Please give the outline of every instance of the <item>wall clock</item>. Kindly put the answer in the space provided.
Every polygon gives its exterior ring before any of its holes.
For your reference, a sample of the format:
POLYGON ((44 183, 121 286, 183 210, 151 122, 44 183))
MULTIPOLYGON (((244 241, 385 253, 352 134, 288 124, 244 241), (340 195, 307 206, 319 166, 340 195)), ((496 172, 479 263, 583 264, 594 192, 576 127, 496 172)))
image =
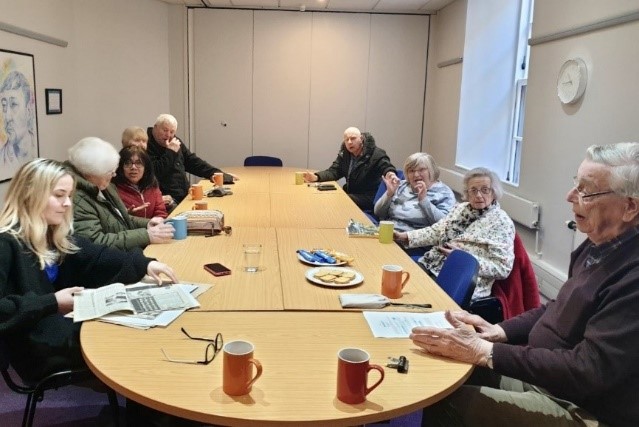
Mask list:
POLYGON ((557 94, 560 100, 564 104, 572 104, 578 101, 584 93, 587 85, 588 73, 587 67, 584 61, 580 58, 574 58, 564 62, 559 72, 557 82, 557 94))

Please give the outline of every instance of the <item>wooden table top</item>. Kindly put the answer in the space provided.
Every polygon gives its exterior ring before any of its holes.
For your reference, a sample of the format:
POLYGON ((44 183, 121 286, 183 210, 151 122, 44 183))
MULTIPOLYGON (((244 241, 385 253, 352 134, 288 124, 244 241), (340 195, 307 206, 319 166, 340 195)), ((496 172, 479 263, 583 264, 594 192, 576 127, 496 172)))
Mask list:
MULTIPOLYGON (((374 422, 411 412, 437 401, 454 391, 470 374, 472 366, 422 354, 408 339, 374 339, 361 313, 316 312, 311 316, 303 312, 188 312, 167 328, 142 331, 96 322, 88 322, 82 329, 82 345, 84 356, 92 370, 102 381, 124 395, 152 408, 179 416, 207 423, 238 426, 327 426, 346 426, 374 422), (220 331, 226 342, 238 339, 247 340, 255 345, 255 357, 263 364, 264 372, 248 396, 228 397, 222 390, 222 357, 220 353, 208 366, 166 362, 159 348, 163 348, 171 357, 198 360, 203 358, 204 343, 186 339, 179 330, 183 326, 191 335, 212 337, 220 331), (385 381, 361 404, 344 404, 335 398, 338 350, 345 347, 362 348, 371 354, 371 363, 385 365, 388 357, 406 356, 410 363, 409 373, 403 375, 390 368, 385 368, 385 381)), ((369 376, 369 384, 376 380, 376 371, 369 376)))
MULTIPOLYGON (((434 311, 458 307, 396 244, 381 244, 375 239, 349 238, 344 229, 349 218, 370 222, 341 189, 319 193, 315 188, 294 184, 294 168, 224 168, 238 175, 241 180, 231 186, 234 195, 220 198, 205 198, 211 207, 225 212, 226 225, 233 226, 232 236, 190 236, 185 240, 147 247, 145 253, 171 265, 183 281, 212 284, 213 288, 199 297, 202 308, 184 314, 168 327, 142 331, 94 321, 83 324, 81 338, 84 357, 93 372, 117 392, 140 403, 164 412, 207 423, 234 426, 326 426, 356 425, 392 418, 427 406, 453 392, 470 374, 473 366, 422 354, 408 339, 375 339, 361 313, 340 309, 338 293, 379 293, 381 285, 381 265, 398 263, 412 275, 399 302, 432 304, 434 311), (256 356, 264 365, 264 373, 248 396, 230 397, 221 391, 222 356, 218 356, 210 365, 175 364, 164 360, 160 348, 164 348, 174 358, 201 359, 204 351, 202 343, 185 339, 178 329, 183 326, 194 336, 211 336, 222 331, 225 340, 246 339, 256 344, 256 356), (387 357, 404 355, 410 359, 410 372, 404 375, 386 367, 386 380, 360 405, 347 405, 335 399, 337 351, 345 347, 358 347, 370 352, 372 363, 385 364, 387 357), (364 275, 364 282, 357 287, 339 290, 312 285, 303 275, 310 267, 298 261, 295 250, 330 247, 355 257, 352 267, 364 275), (262 269, 258 274, 242 272, 243 243, 263 244, 262 269), (230 276, 214 277, 203 269, 203 264, 218 262, 232 269, 230 276)), ((173 213, 190 210, 194 202, 187 197, 173 213)), ((211 182, 203 181, 206 190, 212 187, 211 182)))
MULTIPOLYGON (((330 229, 314 229, 310 230, 277 228, 277 237, 284 302, 284 308, 288 310, 342 310, 339 300, 339 293, 381 293, 382 264, 396 264, 402 266, 411 276, 404 289, 402 298, 395 300, 396 302, 421 304, 430 303, 436 311, 457 307, 443 290, 396 244, 381 244, 377 239, 361 238, 349 238, 344 230, 330 229), (361 273, 364 277, 363 283, 354 287, 341 288, 326 286, 319 286, 308 281, 305 277, 305 272, 313 267, 299 261, 296 254, 297 249, 312 249, 314 248, 334 249, 352 256, 356 259, 349 267, 361 273)), ((403 310, 397 306, 385 310, 403 310)))
POLYGON ((219 235, 211 237, 197 236, 189 236, 184 240, 174 241, 168 244, 151 245, 144 250, 146 255, 167 263, 174 268, 180 281, 212 284, 213 288, 201 295, 198 299, 201 305, 201 310, 283 310, 283 304, 277 243, 275 228, 234 227, 231 236, 219 235), (242 270, 243 256, 242 244, 257 243, 263 244, 262 269, 256 273, 247 273, 242 270), (230 275, 217 277, 204 270, 203 264, 218 262, 233 270, 230 275))

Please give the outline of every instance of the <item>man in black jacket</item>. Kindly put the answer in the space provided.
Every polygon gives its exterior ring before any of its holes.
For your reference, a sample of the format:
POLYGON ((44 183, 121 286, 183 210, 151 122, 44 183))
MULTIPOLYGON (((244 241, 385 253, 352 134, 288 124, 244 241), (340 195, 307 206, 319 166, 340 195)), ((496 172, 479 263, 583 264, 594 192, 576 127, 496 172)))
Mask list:
POLYGON ((399 180, 396 174, 396 170, 385 151, 375 145, 375 139, 368 133, 361 133, 357 127, 350 127, 345 130, 343 142, 337 157, 331 166, 327 170, 314 172, 304 172, 304 178, 306 182, 336 181, 342 178, 346 179, 344 189, 354 202, 364 211, 372 211, 374 198, 380 183, 382 176, 399 180))
MULTIPOLYGON (((188 194, 190 185, 186 173, 192 174, 202 178, 213 180, 214 173, 222 171, 203 160, 189 150, 175 134, 177 129, 177 120, 171 114, 161 114, 156 120, 154 126, 147 129, 148 139, 148 146, 147 151, 151 159, 156 177, 159 183, 162 194, 172 196, 176 203, 180 203, 188 194)), ((239 178, 233 175, 224 173, 224 182, 229 183, 239 178)))

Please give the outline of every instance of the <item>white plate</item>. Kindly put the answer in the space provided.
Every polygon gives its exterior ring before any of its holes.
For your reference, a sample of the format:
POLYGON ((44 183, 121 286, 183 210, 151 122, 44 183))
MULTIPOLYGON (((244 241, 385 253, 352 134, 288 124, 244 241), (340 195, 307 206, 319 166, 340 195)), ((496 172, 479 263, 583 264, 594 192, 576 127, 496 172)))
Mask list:
POLYGON ((320 262, 316 262, 308 261, 302 257, 298 252, 297 254, 298 260, 305 264, 317 266, 338 266, 343 265, 347 263, 346 261, 342 261, 336 260, 336 263, 334 264, 320 262))
POLYGON ((341 267, 332 267, 332 264, 331 267, 322 267, 312 268, 306 271, 305 276, 309 281, 313 283, 318 285, 327 287, 340 288, 353 286, 362 283, 364 279, 363 275, 355 270, 349 268, 341 267), (343 271, 348 271, 354 273, 355 277, 349 282, 345 283, 330 283, 324 282, 314 277, 314 274, 321 269, 333 269, 343 271))

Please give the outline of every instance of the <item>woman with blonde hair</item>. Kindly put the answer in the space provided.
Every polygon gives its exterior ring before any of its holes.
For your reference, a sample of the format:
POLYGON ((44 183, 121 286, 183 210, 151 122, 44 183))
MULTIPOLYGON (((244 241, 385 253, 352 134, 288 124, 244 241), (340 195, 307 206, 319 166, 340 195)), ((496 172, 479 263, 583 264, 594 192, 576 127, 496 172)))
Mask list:
POLYGON ((173 281, 178 281, 173 270, 167 265, 146 257, 139 251, 127 253, 101 245, 96 245, 85 239, 73 236, 72 201, 75 185, 72 174, 60 163, 53 160, 36 159, 23 165, 12 180, 0 216, 0 335, 8 347, 12 366, 25 381, 36 381, 55 371, 84 366, 80 350, 79 336, 80 324, 64 316, 73 310, 73 294, 82 291, 84 286, 93 288, 116 282, 128 283, 137 282, 147 273, 159 282, 161 273, 173 281))

